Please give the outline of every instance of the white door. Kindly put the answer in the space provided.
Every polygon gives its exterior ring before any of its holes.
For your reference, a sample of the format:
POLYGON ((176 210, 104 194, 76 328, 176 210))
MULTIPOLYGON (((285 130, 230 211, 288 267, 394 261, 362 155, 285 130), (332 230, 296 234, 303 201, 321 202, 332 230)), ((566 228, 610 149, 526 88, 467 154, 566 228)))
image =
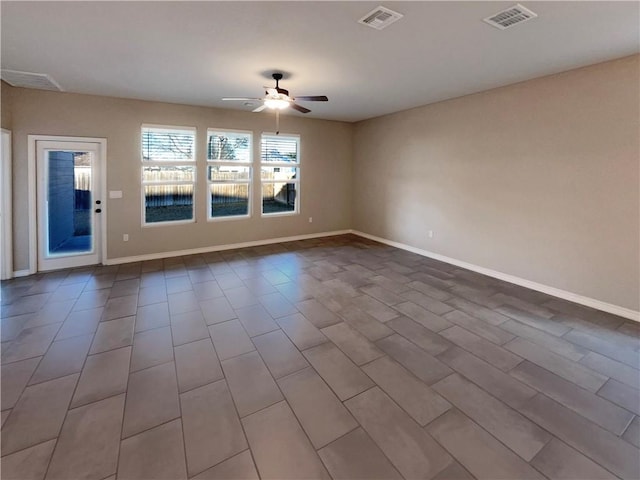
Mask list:
POLYGON ((65 141, 37 141, 37 176, 38 270, 41 271, 97 264, 101 262, 101 223, 100 218, 103 208, 103 200, 100 185, 101 145, 97 143, 65 141))

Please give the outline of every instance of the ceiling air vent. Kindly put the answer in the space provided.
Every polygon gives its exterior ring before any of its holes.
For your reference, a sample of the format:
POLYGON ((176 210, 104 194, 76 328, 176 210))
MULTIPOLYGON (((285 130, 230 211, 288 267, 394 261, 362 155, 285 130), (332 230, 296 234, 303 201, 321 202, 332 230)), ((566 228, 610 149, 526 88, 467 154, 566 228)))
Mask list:
POLYGON ((504 30, 513 26, 531 19, 537 17, 537 14, 519 4, 518 4, 510 8, 502 11, 489 17, 483 19, 483 21, 501 30, 504 30))
POLYGON ((379 6, 361 18, 358 22, 376 29, 381 30, 386 27, 395 22, 403 17, 403 15, 382 6, 379 6))
POLYGON ((27 72, 2 69, 0 75, 2 80, 15 87, 57 91, 63 91, 59 84, 52 79, 49 75, 27 72))

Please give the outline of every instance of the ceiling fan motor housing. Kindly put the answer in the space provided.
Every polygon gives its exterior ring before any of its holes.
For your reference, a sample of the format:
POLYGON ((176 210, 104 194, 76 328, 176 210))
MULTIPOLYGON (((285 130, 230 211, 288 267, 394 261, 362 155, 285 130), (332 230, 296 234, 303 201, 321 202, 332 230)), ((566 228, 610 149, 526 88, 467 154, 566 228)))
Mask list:
POLYGON ((273 72, 272 77, 276 82, 276 86, 275 88, 278 93, 284 95, 289 96, 289 91, 285 89, 279 87, 279 81, 283 78, 283 74, 281 73, 274 73, 273 72))

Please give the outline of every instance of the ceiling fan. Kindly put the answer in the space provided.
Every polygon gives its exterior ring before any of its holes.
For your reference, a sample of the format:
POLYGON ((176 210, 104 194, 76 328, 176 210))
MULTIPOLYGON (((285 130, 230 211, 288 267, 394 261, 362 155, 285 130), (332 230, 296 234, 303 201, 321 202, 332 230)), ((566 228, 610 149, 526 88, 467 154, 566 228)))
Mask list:
POLYGON ((283 73, 273 73, 272 76, 276 83, 275 87, 266 87, 265 97, 260 98, 240 97, 226 98, 222 98, 223 101, 252 101, 259 100, 264 103, 252 111, 255 112, 260 112, 265 109, 272 109, 277 111, 285 109, 289 107, 300 112, 305 114, 312 111, 294 102, 297 101, 328 101, 327 96, 300 96, 294 97, 289 95, 289 91, 279 86, 279 82, 283 77, 283 73))

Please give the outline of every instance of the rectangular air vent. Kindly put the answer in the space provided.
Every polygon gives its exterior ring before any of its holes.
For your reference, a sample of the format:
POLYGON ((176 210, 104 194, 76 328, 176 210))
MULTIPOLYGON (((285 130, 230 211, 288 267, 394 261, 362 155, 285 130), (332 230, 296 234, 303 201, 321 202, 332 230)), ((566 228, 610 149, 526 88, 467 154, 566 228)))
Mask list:
POLYGON ((63 91, 59 84, 52 79, 49 75, 27 72, 2 69, 0 75, 1 79, 10 85, 16 87, 45 90, 58 91, 63 91))
POLYGON ((403 17, 403 15, 382 6, 379 6, 361 18, 358 22, 376 29, 381 30, 386 27, 395 22, 403 17))
POLYGON ((502 11, 489 17, 483 19, 483 21, 501 30, 504 30, 513 26, 531 19, 537 17, 537 14, 519 4, 518 4, 510 8, 502 11))

